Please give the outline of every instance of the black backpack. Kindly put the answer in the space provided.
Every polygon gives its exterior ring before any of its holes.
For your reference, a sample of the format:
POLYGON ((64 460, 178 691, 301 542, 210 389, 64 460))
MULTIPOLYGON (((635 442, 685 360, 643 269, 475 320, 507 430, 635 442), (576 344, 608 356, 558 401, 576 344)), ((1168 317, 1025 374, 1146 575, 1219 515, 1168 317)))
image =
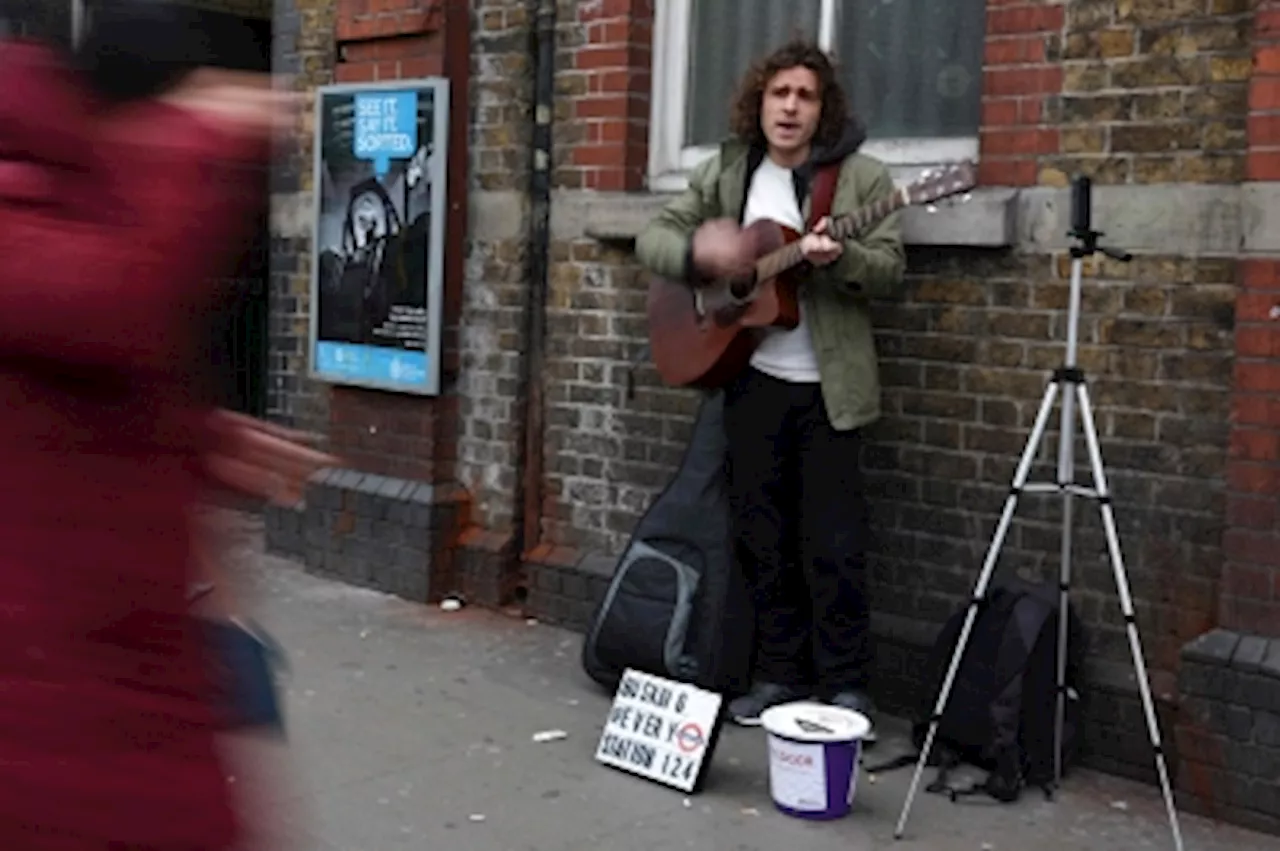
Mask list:
MULTIPOLYGON (((986 794, 1005 803, 1016 801, 1025 787, 1040 787, 1051 797, 1054 781, 1059 603, 1056 586, 1035 586, 1016 580, 991 589, 979 611, 931 749, 930 765, 939 767, 938 777, 928 790, 955 798, 965 795, 986 794), (948 772, 964 763, 988 771, 986 779, 963 790, 949 785, 948 772)), ((930 653, 915 714, 912 738, 917 750, 923 748, 934 709, 968 611, 968 604, 948 618, 930 653)), ((1084 651, 1083 632, 1073 609, 1069 608, 1063 739, 1063 773, 1074 762, 1078 746, 1079 678, 1084 651)), ((881 765, 880 770, 916 763, 919 753, 881 765)))

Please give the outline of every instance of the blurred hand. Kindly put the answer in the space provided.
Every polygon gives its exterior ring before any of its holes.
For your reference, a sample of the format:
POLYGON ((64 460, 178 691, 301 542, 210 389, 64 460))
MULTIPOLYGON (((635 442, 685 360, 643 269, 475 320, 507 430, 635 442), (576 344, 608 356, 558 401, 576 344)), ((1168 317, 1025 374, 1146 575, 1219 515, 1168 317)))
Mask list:
POLYGON ((302 93, 274 88, 271 75, 208 69, 202 69, 193 73, 177 87, 163 97, 164 102, 196 113, 206 120, 230 132, 265 136, 281 134, 295 128, 297 116, 305 97, 302 93))
POLYGON ((307 481, 317 470, 339 464, 338 458, 306 445, 312 441, 303 433, 225 410, 217 410, 209 422, 217 436, 214 452, 206 459, 206 467, 210 475, 224 486, 250 496, 268 500, 282 506, 295 505, 302 499, 307 481))
POLYGON ((826 234, 830 224, 829 217, 824 217, 817 224, 812 232, 801 238, 801 250, 807 260, 815 266, 823 266, 829 264, 839 257, 843 249, 842 245, 826 234))
POLYGON ((713 278, 734 278, 751 276, 755 259, 750 242, 743 234, 737 223, 731 219, 713 219, 702 224, 693 234, 693 264, 702 275, 713 278))

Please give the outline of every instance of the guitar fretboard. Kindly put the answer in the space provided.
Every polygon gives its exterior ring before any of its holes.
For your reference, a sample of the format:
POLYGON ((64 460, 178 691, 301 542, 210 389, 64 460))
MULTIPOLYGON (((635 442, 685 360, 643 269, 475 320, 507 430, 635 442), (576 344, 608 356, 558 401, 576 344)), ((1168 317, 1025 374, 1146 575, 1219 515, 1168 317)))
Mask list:
MULTIPOLYGON (((829 237, 838 241, 844 241, 873 223, 887 216, 896 210, 907 205, 908 194, 901 189, 889 196, 862 207, 849 214, 832 218, 828 232, 829 237)), ((767 280, 777 276, 803 262, 804 258, 799 239, 763 256, 756 262, 757 280, 767 280)))

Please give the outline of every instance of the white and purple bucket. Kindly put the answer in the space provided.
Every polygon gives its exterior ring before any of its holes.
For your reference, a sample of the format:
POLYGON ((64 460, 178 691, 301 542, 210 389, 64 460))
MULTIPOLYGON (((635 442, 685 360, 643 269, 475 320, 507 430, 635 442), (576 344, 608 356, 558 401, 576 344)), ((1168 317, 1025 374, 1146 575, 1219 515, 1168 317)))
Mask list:
POLYGON ((770 791, 777 809, 793 817, 810 820, 831 820, 845 817, 851 810, 857 783, 862 741, 870 730, 870 722, 866 717, 854 711, 812 702, 803 701, 772 707, 761 716, 761 723, 767 734, 770 759, 770 791))

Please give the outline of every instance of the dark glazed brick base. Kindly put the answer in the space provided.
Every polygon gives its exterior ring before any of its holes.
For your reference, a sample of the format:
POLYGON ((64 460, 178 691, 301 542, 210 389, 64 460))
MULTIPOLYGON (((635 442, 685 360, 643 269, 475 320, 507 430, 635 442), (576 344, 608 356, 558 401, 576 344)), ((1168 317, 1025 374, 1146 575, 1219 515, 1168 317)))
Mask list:
POLYGON ((266 511, 266 545, 269 551, 300 560, 310 572, 355 585, 375 589, 417 602, 431 602, 457 590, 452 565, 464 501, 456 488, 344 470, 328 470, 320 474, 309 484, 304 506, 297 510, 270 508, 266 511))
POLYGON ((502 609, 525 602, 525 582, 515 550, 515 543, 511 536, 493 532, 472 526, 462 534, 456 556, 460 581, 459 589, 469 603, 492 609, 502 609))
POLYGON ((585 632, 599 602, 603 597, 614 571, 616 560, 590 554, 579 561, 570 562, 553 557, 527 562, 526 568, 530 581, 527 606, 529 614, 546 623, 557 625, 580 632, 585 632))
POLYGON ((1179 683, 1183 712, 1176 732, 1184 760, 1177 780, 1181 805, 1210 817, 1270 833, 1280 834, 1280 639, 1267 639, 1214 629, 1184 647, 1179 683))

